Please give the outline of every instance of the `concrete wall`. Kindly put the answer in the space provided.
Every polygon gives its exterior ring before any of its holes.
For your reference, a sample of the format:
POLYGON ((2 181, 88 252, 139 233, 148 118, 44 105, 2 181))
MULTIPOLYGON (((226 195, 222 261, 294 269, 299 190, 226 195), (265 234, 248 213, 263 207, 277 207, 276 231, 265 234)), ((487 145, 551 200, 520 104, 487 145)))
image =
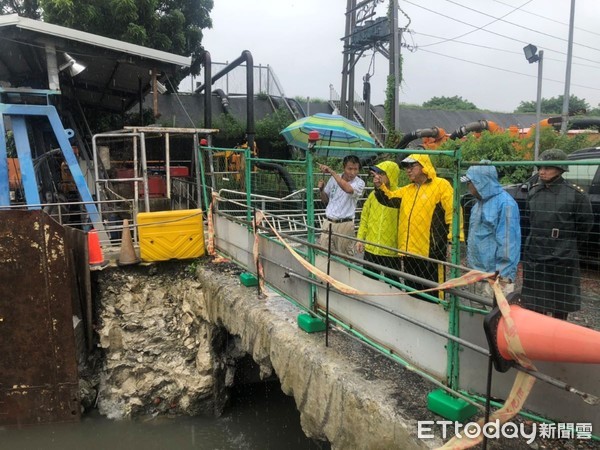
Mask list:
POLYGON ((259 298, 256 289, 241 286, 232 264, 205 263, 198 267, 195 278, 189 272, 169 269, 172 264, 162 263, 156 266, 106 270, 98 274, 100 324, 97 332, 104 355, 101 373, 98 405, 101 413, 115 419, 123 419, 144 415, 169 414, 220 414, 225 405, 226 389, 233 384, 236 360, 247 354, 259 365, 261 379, 277 376, 285 393, 293 397, 300 412, 302 428, 307 436, 330 442, 335 449, 431 448, 441 445, 440 439, 417 440, 417 420, 436 420, 426 408, 426 395, 434 388, 412 372, 405 370, 339 331, 331 330, 326 348, 323 333, 308 334, 298 328, 296 319, 301 310, 275 294, 259 298), (221 329, 235 337, 235 349, 219 345, 221 329))

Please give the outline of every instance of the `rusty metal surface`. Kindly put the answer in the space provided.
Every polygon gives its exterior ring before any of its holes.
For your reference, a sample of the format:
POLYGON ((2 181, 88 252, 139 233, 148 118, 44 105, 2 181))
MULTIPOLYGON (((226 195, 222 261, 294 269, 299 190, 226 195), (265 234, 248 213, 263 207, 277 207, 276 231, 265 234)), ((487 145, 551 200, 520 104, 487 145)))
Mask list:
POLYGON ((41 211, 0 211, 0 355, 0 425, 16 425, 80 420, 78 378, 73 327, 72 298, 73 283, 69 252, 65 244, 64 228, 41 211))
POLYGON ((85 358, 92 350, 93 346, 92 309, 91 278, 90 267, 88 262, 89 258, 87 247, 87 234, 80 230, 69 227, 65 227, 65 244, 69 251, 70 258, 73 293, 72 303, 73 307, 73 314, 82 319, 85 338, 84 346, 85 344, 85 358))

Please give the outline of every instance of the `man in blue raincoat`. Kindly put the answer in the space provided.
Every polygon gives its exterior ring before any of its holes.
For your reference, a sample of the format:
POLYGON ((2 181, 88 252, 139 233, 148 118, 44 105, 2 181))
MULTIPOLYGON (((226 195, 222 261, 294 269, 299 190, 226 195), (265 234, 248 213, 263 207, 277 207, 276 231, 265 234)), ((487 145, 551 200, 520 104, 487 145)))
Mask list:
MULTIPOLYGON (((505 295, 514 291, 514 287, 520 255, 521 234, 519 209, 515 200, 504 190, 499 182, 496 167, 489 165, 477 165, 469 168, 465 176, 461 177, 461 181, 466 182, 470 193, 475 197, 476 201, 471 210, 467 246, 467 258, 469 267, 486 272, 498 272, 500 279, 500 285, 505 295)), ((482 295, 490 296, 492 292, 487 280, 476 287, 476 292, 482 295)))

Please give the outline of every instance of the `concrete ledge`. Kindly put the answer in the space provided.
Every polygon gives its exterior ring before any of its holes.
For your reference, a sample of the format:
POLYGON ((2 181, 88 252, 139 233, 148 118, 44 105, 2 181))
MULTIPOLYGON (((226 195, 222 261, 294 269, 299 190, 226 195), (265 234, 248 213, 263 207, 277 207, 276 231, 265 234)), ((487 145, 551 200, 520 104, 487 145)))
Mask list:
POLYGON ((256 288, 243 287, 237 278, 200 266, 197 276, 202 285, 204 307, 199 309, 204 319, 216 325, 225 327, 232 334, 240 337, 242 347, 260 366, 262 376, 277 375, 286 394, 293 396, 301 416, 302 429, 312 438, 329 441, 333 448, 388 449, 434 448, 443 444, 439 439, 419 440, 417 436, 417 420, 436 420, 426 407, 426 395, 435 387, 418 376, 363 345, 340 331, 330 331, 329 347, 325 347, 325 333, 308 334, 298 328, 296 318, 301 311, 279 296, 258 299, 256 288))

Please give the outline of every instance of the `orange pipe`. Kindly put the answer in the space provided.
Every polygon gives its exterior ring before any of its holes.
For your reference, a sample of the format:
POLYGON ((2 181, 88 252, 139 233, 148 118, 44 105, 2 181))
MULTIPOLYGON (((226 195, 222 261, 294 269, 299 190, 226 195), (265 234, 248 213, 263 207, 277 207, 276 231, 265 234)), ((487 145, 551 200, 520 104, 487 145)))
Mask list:
MULTIPOLYGON (((530 360, 581 363, 600 364, 600 332, 528 310, 515 305, 511 305, 511 316, 514 321, 516 330, 526 355, 530 360)), ((501 356, 509 361, 514 359, 508 351, 508 345, 505 336, 506 329, 504 317, 498 323, 497 343, 501 356)))

